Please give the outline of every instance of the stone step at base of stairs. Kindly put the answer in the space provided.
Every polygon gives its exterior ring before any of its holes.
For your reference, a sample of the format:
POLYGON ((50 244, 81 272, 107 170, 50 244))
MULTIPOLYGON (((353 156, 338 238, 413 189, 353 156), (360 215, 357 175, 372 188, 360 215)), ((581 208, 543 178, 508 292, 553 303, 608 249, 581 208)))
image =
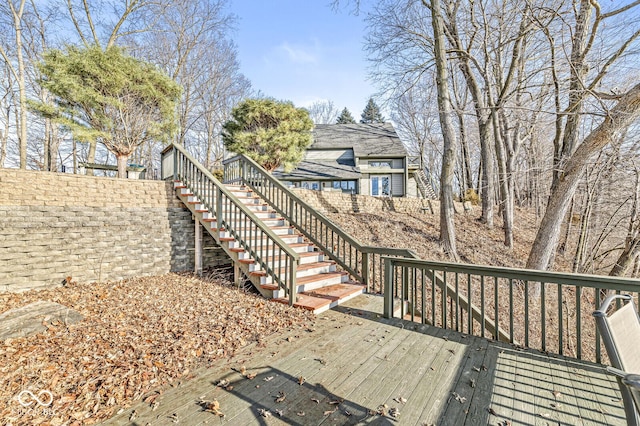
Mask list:
MULTIPOLYGON (((353 282, 344 282, 346 283, 337 284, 321 288, 313 291, 296 294, 297 301, 294 304, 294 306, 308 310, 315 314, 319 314, 351 299, 363 293, 366 288, 366 286, 353 282)), ((280 303, 288 304, 288 299, 284 298, 276 298, 271 300, 280 303)))

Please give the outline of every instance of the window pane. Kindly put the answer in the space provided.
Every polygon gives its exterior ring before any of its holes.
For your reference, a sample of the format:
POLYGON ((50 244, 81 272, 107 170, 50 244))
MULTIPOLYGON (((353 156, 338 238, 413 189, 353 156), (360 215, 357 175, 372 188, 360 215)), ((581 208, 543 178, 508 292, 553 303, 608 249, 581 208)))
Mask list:
POLYGON ((381 178, 382 183, 381 194, 385 196, 387 196, 391 195, 390 184, 390 178, 386 176, 381 178))
POLYGON ((371 195, 375 196, 379 195, 378 189, 379 183, 379 178, 377 177, 372 177, 371 180, 371 195))

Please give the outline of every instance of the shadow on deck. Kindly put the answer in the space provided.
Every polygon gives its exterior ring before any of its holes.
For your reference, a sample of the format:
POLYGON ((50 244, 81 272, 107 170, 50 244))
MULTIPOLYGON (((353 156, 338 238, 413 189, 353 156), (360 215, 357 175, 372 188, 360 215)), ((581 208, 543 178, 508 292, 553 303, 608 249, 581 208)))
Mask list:
POLYGON ((607 376, 602 366, 538 352, 518 349, 508 345, 429 326, 396 319, 381 319, 382 302, 380 296, 364 295, 318 317, 312 332, 298 331, 270 337, 264 347, 249 347, 233 359, 202 371, 193 379, 163 393, 158 399, 157 410, 141 403, 106 422, 110 424, 170 424, 174 420, 190 425, 209 423, 242 424, 331 425, 366 424, 389 425, 476 425, 480 424, 521 425, 569 424, 574 425, 625 425, 624 414, 616 382, 607 376), (216 398, 225 417, 220 419, 203 409, 201 401, 211 401, 216 398), (134 409, 137 415, 134 423, 127 422, 134 409), (222 379, 229 382, 226 389, 218 385, 222 379))

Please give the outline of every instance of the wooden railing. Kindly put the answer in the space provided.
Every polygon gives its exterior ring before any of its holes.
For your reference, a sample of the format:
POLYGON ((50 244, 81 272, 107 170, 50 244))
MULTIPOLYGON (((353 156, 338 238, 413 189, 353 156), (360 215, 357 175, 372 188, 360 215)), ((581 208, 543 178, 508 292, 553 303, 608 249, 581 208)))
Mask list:
POLYGON ((396 316, 473 335, 508 341, 521 346, 594 361, 601 362, 602 354, 599 337, 592 314, 599 306, 603 296, 608 293, 628 293, 640 296, 640 280, 589 275, 573 274, 406 259, 384 258, 385 268, 385 302, 384 315, 388 318, 396 316))
POLYGON ((250 158, 240 155, 224 161, 224 182, 247 185, 282 215, 306 237, 359 282, 366 284, 368 292, 382 292, 384 268, 382 256, 409 258, 419 258, 412 250, 398 248, 365 246, 344 231, 325 216, 306 203, 250 158))
POLYGON ((217 232, 211 232, 215 239, 220 242, 220 230, 226 231, 273 280, 288 296, 290 304, 294 304, 296 291, 296 274, 300 256, 266 225, 244 204, 179 144, 171 144, 162 153, 162 178, 182 182, 205 207, 215 216, 217 232))

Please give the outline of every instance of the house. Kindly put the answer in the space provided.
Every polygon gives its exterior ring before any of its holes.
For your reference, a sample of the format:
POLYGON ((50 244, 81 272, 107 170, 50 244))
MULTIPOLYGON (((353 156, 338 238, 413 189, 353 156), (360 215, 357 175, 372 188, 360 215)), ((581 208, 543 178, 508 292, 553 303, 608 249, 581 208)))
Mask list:
POLYGON ((313 142, 306 152, 303 160, 291 173, 286 173, 281 170, 274 172, 275 176, 293 186, 316 190, 325 190, 385 197, 417 196, 416 183, 410 172, 409 155, 390 122, 381 124, 334 124, 316 125, 312 133, 313 142))

